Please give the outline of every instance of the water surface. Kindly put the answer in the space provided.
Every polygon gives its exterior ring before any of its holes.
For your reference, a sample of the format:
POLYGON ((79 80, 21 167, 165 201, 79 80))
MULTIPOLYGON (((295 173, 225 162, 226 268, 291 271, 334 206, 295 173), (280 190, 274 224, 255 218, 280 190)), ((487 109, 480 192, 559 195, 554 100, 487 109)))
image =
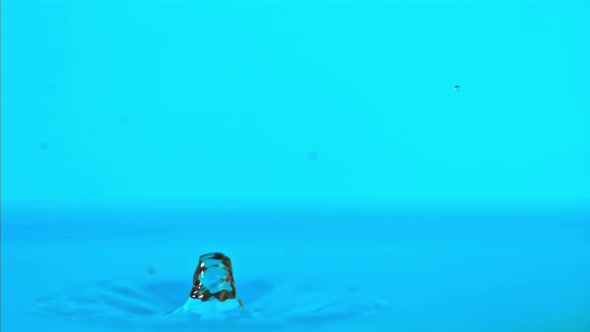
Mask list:
POLYGON ((506 213, 437 214, 363 213, 300 213, 260 212, 228 213, 163 211, 146 213, 117 211, 107 212, 54 212, 50 214, 23 213, 6 215, 3 220, 2 241, 2 327, 8 331, 47 328, 60 331, 139 330, 165 331, 226 330, 254 331, 263 330, 381 331, 392 329, 400 331, 555 331, 586 331, 590 325, 588 309, 590 269, 589 229, 580 213, 558 216, 506 213), (228 319, 204 321, 190 317, 171 319, 166 315, 184 305, 191 289, 193 272, 201 254, 220 250, 232 258, 238 293, 246 306, 258 315, 256 319, 228 319), (79 223, 84 220, 104 219, 103 225, 79 223))

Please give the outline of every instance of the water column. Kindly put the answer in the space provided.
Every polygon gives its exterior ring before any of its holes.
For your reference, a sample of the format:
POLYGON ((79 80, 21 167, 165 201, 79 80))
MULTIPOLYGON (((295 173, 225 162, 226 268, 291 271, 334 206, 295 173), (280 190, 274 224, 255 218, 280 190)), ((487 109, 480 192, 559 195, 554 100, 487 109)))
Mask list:
POLYGON ((232 317, 236 314, 241 315, 248 312, 237 294, 232 269, 231 261, 228 257, 221 253, 209 253, 201 256, 193 277, 193 286, 188 298, 183 307, 179 308, 177 311, 199 315, 203 319, 218 319, 232 317))

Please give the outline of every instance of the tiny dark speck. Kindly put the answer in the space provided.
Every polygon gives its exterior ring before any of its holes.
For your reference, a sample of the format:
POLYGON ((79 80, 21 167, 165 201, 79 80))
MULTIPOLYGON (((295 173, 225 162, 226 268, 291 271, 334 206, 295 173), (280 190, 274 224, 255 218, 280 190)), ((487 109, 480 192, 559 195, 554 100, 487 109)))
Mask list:
POLYGON ((460 87, 459 85, 455 85, 454 88, 455 91, 459 91, 460 87))
POLYGON ((308 160, 311 161, 316 161, 318 158, 318 154, 316 152, 312 151, 308 153, 308 160))
POLYGON ((150 266, 151 267, 147 267, 146 269, 146 273, 151 276, 152 275, 156 274, 155 273, 155 268, 154 268, 150 266))
POLYGON ((128 126, 130 123, 130 116, 127 114, 123 114, 121 117, 121 124, 124 126, 128 126))
POLYGON ((46 150, 48 149, 48 145, 47 142, 41 142, 39 146, 41 150, 46 150))

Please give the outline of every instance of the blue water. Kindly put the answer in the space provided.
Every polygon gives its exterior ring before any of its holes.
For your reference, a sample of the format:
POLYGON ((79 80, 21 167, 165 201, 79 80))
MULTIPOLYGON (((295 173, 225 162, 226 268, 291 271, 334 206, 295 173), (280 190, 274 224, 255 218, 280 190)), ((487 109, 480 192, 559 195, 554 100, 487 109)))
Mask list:
POLYGON ((203 0, 3 0, 2 5, 1 137, 2 331, 450 331, 590 331, 590 61, 590 6, 582 0, 413 0, 203 0), (219 251, 232 258, 237 291, 248 312, 198 306, 199 317, 184 310, 200 255, 219 251))
POLYGON ((392 329, 402 331, 587 331, 590 326, 588 307, 590 300, 590 231, 587 211, 533 213, 514 209, 503 211, 473 210, 468 213, 444 210, 430 212, 378 210, 364 211, 343 208, 344 213, 327 209, 305 213, 289 210, 284 213, 257 211, 213 212, 209 211, 87 212, 20 213, 4 216, 2 238, 2 327, 7 331, 31 330, 41 328, 61 331, 130 330, 163 331, 229 330, 252 331, 266 330, 281 331, 331 330, 336 331, 379 331, 392 329), (190 316, 172 317, 166 316, 184 305, 192 286, 192 276, 200 255, 212 251, 222 251, 232 258, 238 294, 248 309, 256 313, 256 319, 211 319, 203 321, 190 316), (79 220, 101 220, 91 226, 79 220))

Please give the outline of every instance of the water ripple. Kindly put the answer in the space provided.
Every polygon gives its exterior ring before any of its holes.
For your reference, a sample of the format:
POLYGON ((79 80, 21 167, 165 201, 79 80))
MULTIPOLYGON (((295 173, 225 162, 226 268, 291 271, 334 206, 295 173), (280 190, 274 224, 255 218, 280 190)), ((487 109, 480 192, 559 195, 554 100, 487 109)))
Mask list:
POLYGON ((224 311, 213 316, 204 302, 193 303, 203 309, 201 314, 195 314, 183 305, 189 301, 198 301, 187 297, 187 280, 161 280, 152 277, 148 279, 100 282, 72 292, 38 299, 34 308, 37 314, 58 319, 67 319, 87 325, 105 325, 111 327, 136 327, 141 326, 146 329, 168 330, 172 327, 175 331, 194 330, 196 326, 205 327, 209 331, 223 330, 232 327, 264 329, 283 326, 306 325, 320 326, 358 317, 374 315, 387 309, 388 305, 383 301, 349 285, 338 285, 320 280, 243 280, 238 285, 240 297, 244 301, 245 307, 224 311))

